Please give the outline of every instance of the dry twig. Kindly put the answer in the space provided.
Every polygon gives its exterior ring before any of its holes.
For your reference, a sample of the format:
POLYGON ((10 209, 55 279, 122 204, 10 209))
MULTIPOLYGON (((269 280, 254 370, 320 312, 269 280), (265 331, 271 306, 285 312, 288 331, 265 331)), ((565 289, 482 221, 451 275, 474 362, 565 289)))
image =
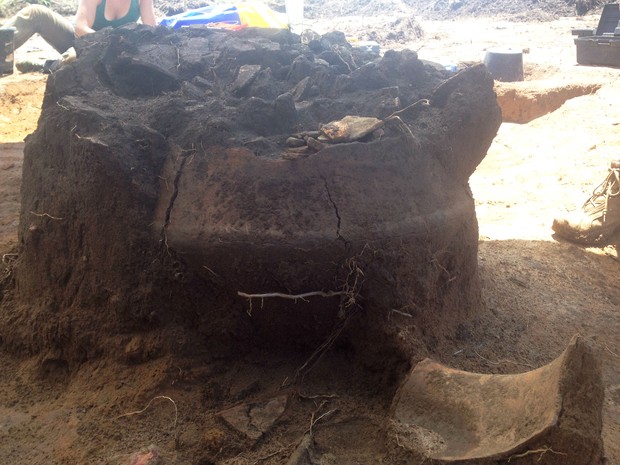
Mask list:
POLYGON ((427 99, 421 99, 417 101, 400 110, 396 111, 390 115, 386 118, 385 117, 385 121, 387 121, 402 114, 411 109, 417 106, 430 106, 430 101, 427 99))

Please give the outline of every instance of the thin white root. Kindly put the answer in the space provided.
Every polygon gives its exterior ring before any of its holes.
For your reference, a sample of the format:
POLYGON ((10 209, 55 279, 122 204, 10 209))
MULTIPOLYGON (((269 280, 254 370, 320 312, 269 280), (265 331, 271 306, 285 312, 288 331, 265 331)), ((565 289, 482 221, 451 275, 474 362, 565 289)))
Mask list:
POLYGON ((535 367, 532 365, 528 363, 523 362, 519 362, 507 359, 503 359, 496 361, 489 360, 489 359, 481 355, 475 350, 472 351, 479 357, 489 363, 493 365, 499 365, 503 363, 508 363, 516 365, 526 366, 526 367, 534 369, 535 367))
POLYGON ((173 425, 174 431, 175 446, 178 446, 178 432, 177 428, 178 418, 178 409, 175 401, 171 398, 167 396, 160 395, 152 398, 144 408, 140 410, 126 413, 115 417, 115 420, 125 417, 142 414, 146 411, 155 400, 159 399, 163 399, 168 401, 172 403, 174 407, 175 413, 174 421, 173 425))
POLYGON ((550 452, 557 455, 562 455, 567 456, 568 454, 566 453, 555 451, 551 448, 546 446, 539 449, 529 450, 523 453, 511 455, 508 459, 508 463, 514 458, 522 458, 534 454, 540 454, 540 455, 537 461, 540 461, 545 453, 550 452))
POLYGON ((427 99, 421 99, 417 101, 400 110, 394 112, 386 118, 385 117, 385 121, 388 121, 393 118, 397 117, 410 109, 415 107, 418 106, 430 106, 430 101, 427 99))
POLYGON ((287 294, 275 292, 271 293, 255 294, 250 294, 238 291, 238 296, 248 299, 249 303, 249 307, 246 313, 252 318, 252 299, 260 299, 261 303, 261 308, 263 308, 264 300, 266 298, 282 298, 296 301, 299 299, 308 302, 305 298, 313 296, 330 297, 346 295, 349 294, 345 291, 316 291, 299 294, 287 294))
POLYGON ((239 296, 249 299, 253 299, 257 298, 261 299, 268 298, 281 298, 293 300, 297 300, 299 299, 304 300, 309 297, 315 296, 328 297, 332 297, 337 296, 346 295, 346 291, 316 291, 299 294, 287 294, 275 292, 271 293, 255 294, 250 294, 238 291, 239 296))
POLYGON ((14 261, 18 258, 18 254, 16 253, 7 253, 2 255, 2 263, 7 264, 14 261))
POLYGON ((47 213, 38 213, 31 211, 29 211, 29 213, 35 216, 42 217, 47 217, 54 220, 64 220, 64 218, 60 217, 55 217, 47 213))

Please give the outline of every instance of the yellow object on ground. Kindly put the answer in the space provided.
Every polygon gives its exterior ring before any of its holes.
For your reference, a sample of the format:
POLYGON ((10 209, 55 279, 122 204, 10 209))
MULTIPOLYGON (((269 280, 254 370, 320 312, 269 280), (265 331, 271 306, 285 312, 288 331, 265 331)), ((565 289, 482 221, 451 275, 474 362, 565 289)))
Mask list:
POLYGON ((254 2, 243 2, 235 5, 242 24, 251 27, 275 28, 288 29, 288 23, 285 15, 278 13, 271 9, 261 2, 256 1, 254 2))

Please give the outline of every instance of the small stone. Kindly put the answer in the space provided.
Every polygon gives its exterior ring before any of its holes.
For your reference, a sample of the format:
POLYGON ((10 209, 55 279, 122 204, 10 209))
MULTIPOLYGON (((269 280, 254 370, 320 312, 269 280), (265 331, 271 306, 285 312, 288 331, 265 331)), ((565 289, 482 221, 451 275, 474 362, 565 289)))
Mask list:
POLYGON ((146 451, 142 451, 132 455, 129 461, 129 465, 157 465, 161 463, 159 452, 155 446, 151 445, 146 451))
POLYGON ((305 145, 306 145, 305 140, 294 137, 289 137, 286 141, 286 143, 287 147, 294 148, 301 147, 305 145))
POLYGON ((317 152, 325 148, 325 144, 312 137, 307 137, 306 142, 309 148, 317 152))
POLYGON ((203 439, 203 443, 206 449, 210 451, 216 452, 222 447, 225 442, 226 438, 225 432, 218 428, 212 428, 204 432, 202 439, 203 439))

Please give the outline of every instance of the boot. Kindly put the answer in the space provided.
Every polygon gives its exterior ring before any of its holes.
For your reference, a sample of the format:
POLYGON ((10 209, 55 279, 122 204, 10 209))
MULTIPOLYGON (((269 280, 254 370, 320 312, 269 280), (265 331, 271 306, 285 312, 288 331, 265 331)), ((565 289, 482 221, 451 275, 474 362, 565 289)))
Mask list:
POLYGON ((620 227, 620 162, 612 162, 607 178, 598 186, 594 190, 592 195, 584 204, 581 209, 569 213, 566 217, 554 219, 552 229, 560 236, 571 241, 587 245, 595 245, 605 243, 620 227))

